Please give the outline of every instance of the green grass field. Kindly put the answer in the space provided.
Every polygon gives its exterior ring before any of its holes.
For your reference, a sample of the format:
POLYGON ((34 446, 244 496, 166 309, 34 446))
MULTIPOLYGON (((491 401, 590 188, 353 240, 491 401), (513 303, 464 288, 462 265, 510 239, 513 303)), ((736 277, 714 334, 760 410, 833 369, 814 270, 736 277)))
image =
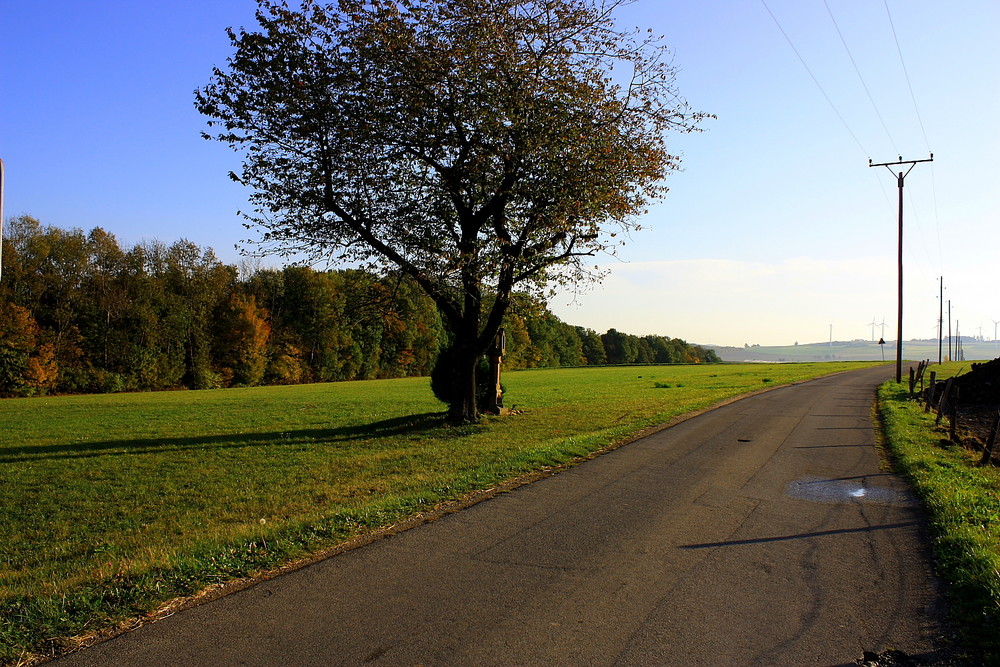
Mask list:
MULTIPOLYGON (((898 471, 909 479, 927 511, 933 545, 935 570, 946 581, 951 616, 972 656, 973 664, 1000 664, 1000 489, 1000 469, 992 466, 978 467, 980 454, 948 442, 947 419, 935 428, 935 412, 924 413, 922 406, 908 397, 907 385, 890 382, 879 388, 879 404, 886 442, 898 471)), ((940 380, 970 368, 970 362, 951 362, 932 366, 940 380)))
POLYGON ((629 438, 639 430, 744 393, 857 367, 857 363, 648 367, 610 367, 516 372, 505 375, 507 402, 521 412, 507 417, 492 417, 475 426, 450 427, 440 420, 444 406, 433 398, 425 378, 226 390, 9 399, 0 403, 0 662, 16 662, 29 656, 58 654, 79 637, 151 611, 174 597, 194 594, 204 587, 271 568, 524 473, 566 463, 629 438))

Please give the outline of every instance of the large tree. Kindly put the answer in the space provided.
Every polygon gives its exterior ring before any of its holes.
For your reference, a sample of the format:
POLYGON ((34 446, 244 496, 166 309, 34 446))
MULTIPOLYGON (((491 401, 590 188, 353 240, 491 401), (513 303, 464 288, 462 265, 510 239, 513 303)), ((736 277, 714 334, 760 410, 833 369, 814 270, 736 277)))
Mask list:
POLYGON ((617 249, 649 202, 665 195, 664 178, 679 166, 664 142, 668 131, 690 132, 706 114, 692 112, 674 88, 674 72, 667 48, 648 32, 619 30, 611 14, 628 0, 340 0, 330 6, 306 0, 298 8, 270 0, 258 0, 258 30, 229 30, 235 52, 225 69, 216 68, 208 85, 196 91, 196 104, 214 129, 204 137, 224 141, 244 156, 242 170, 230 177, 251 188, 255 211, 246 217, 262 230, 261 248, 409 274, 434 301, 448 329, 458 391, 449 411, 453 420, 476 420, 475 367, 494 339, 515 289, 536 293, 557 282, 575 282, 595 278, 592 255, 617 249))

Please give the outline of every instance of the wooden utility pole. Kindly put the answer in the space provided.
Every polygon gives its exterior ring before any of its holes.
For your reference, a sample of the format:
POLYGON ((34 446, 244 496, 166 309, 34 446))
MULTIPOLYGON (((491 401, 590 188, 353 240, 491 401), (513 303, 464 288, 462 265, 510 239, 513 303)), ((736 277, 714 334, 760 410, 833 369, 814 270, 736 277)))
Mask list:
POLYGON ((874 164, 869 158, 869 167, 884 166, 897 177, 898 193, 898 299, 896 367, 895 379, 897 383, 901 381, 903 312, 903 191, 905 178, 912 170, 916 163, 933 161, 933 152, 928 159, 904 161, 900 155, 898 161, 894 162, 874 164), (896 174, 891 167, 895 165, 902 165, 904 164, 910 165, 906 172, 900 171, 896 174))
POLYGON ((943 276, 941 276, 939 280, 940 285, 939 306, 939 328, 939 355, 938 364, 940 365, 942 362, 943 327, 943 276))
POLYGON ((948 330, 949 352, 948 356, 950 362, 954 360, 952 346, 953 348, 952 327, 951 301, 949 298, 948 303, 948 313, 949 319, 948 330))

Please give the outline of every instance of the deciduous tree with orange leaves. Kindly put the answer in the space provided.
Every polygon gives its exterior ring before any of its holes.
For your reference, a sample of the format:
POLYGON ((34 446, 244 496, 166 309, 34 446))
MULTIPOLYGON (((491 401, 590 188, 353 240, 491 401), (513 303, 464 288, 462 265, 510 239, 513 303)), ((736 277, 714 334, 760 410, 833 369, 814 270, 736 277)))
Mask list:
POLYGON ((55 347, 50 343, 39 343, 40 330, 29 311, 12 303, 0 301, 0 396, 17 396, 45 394, 54 387, 58 376, 58 365, 55 359, 55 347))

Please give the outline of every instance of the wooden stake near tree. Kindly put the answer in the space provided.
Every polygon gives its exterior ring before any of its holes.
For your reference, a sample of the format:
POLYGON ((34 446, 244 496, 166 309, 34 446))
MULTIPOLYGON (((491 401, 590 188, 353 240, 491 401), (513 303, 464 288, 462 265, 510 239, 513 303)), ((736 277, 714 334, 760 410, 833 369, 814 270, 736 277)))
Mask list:
POLYGON ((493 347, 489 350, 490 368, 490 385, 493 390, 491 397, 492 400, 484 407, 485 411, 494 414, 503 414, 504 410, 503 397, 503 389, 501 383, 501 369, 503 356, 506 354, 506 333, 504 328, 500 328, 495 338, 493 347))

